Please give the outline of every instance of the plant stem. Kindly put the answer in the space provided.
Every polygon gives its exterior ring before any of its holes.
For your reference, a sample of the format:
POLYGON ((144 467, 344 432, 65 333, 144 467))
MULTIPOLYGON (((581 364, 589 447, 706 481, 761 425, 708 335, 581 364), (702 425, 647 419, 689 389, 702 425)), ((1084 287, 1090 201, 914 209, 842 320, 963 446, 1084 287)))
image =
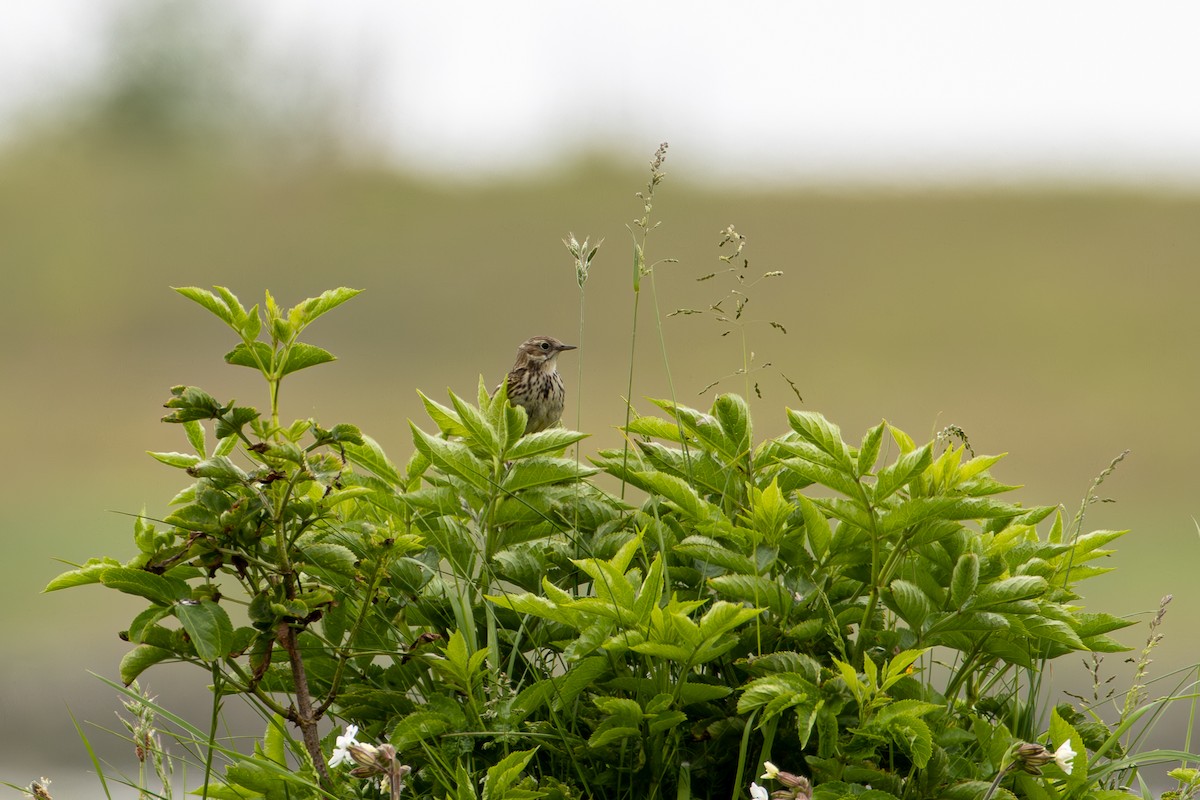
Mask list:
POLYGON ((312 698, 307 679, 306 669, 298 647, 296 629, 290 622, 284 621, 279 624, 277 635, 280 643, 288 654, 296 697, 296 708, 289 710, 288 718, 300 728, 305 747, 318 773, 323 788, 327 790, 332 789, 332 780, 320 744, 317 726, 317 719, 312 706, 312 698))
MULTIPOLYGON (((625 426, 626 432, 630 424, 632 412, 632 393, 637 334, 638 314, 640 295, 640 290, 635 288, 634 297, 632 330, 630 348, 628 383, 626 395, 625 426)), ((620 494, 621 499, 625 498, 626 482, 625 475, 628 469, 629 441, 627 431, 624 437, 622 464, 622 474, 620 494)), ((641 266, 635 265, 635 269, 641 266)))

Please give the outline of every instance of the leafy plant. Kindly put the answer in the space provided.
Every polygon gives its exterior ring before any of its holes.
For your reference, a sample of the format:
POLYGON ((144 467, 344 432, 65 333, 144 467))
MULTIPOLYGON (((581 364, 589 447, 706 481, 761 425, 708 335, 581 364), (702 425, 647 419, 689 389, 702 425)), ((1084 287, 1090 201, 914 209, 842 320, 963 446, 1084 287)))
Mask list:
MULTIPOLYGON (((1140 763, 1190 758, 1182 751, 1127 752, 1132 728, 1174 698, 1150 700, 1141 682, 1113 727, 1089 705, 1049 707, 1039 680, 1047 663, 1070 653, 1125 650, 1111 635, 1131 622, 1081 607, 1079 584, 1110 569, 1095 563, 1125 531, 1081 532, 1082 512, 1068 528, 1055 507, 1028 508, 1002 498, 1013 488, 990 475, 1000 456, 980 456, 948 436, 920 444, 885 420, 852 442, 821 413, 788 409, 784 434, 758 438, 743 397, 721 394, 706 411, 655 399, 655 415, 638 416, 629 404, 624 447, 596 452, 589 467, 564 454, 587 435, 558 427, 525 436, 525 412, 480 379, 475 397, 422 398, 432 429, 411 423, 413 454, 401 467, 355 425, 279 420, 280 385, 290 373, 333 360, 333 354, 299 339, 311 323, 358 293, 337 288, 283 311, 270 296, 248 311, 227 288, 176 290, 220 318, 238 337, 225 361, 259 371, 268 387, 269 415, 187 385, 172 388, 164 421, 181 428, 189 450, 150 455, 188 477, 162 519, 137 516, 132 558, 94 558, 53 579, 48 591, 96 583, 147 601, 122 634, 133 645, 119 667, 126 686, 162 661, 193 663, 213 690, 213 715, 206 733, 126 689, 138 718, 168 719, 203 749, 203 795, 214 798, 308 798, 413 794, 458 800, 558 798, 719 798, 770 795, 750 778, 777 783, 775 798, 1111 798, 1134 783, 1140 763), (231 695, 256 705, 268 727, 246 755, 217 739, 219 710, 231 695), (636 500, 613 496, 591 479, 602 471, 639 493, 636 500)), ((635 239, 635 290, 642 276, 652 192, 661 176, 659 150, 635 239)), ((581 286, 596 248, 571 241, 581 286)), ((1194 796, 1199 782, 1183 768, 1177 796, 1194 796)))

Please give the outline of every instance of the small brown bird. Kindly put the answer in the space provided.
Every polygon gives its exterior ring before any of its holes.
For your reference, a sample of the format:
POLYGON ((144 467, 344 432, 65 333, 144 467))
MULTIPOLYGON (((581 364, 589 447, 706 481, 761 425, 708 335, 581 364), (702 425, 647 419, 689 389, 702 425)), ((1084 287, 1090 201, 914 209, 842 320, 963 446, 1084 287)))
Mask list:
POLYGON ((561 377, 557 371, 557 357, 562 351, 576 349, 575 345, 567 345, 552 337, 536 336, 522 343, 518 349, 516 362, 506 378, 508 398, 513 404, 523 407, 527 414, 526 434, 538 432, 553 426, 559 422, 563 411, 565 399, 565 388, 561 377))

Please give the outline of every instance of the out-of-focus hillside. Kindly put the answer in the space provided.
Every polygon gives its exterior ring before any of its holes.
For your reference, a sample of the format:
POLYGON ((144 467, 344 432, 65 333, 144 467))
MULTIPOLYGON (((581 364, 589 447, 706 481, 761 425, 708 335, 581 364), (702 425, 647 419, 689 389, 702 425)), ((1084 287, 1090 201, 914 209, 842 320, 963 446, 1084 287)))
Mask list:
MULTIPOLYGON (((176 285, 228 285, 249 304, 269 288, 285 304, 338 284, 367 292, 314 327, 310 336, 342 359, 285 383, 285 414, 359 423, 402 459, 410 449, 404 419, 422 417, 414 389, 472 391, 481 372, 491 382, 504 371, 519 340, 538 332, 578 340, 580 297, 561 238, 569 231, 606 239, 587 285, 582 350, 564 365, 594 447, 616 442, 628 361, 632 302, 629 236, 623 225, 638 211, 639 172, 593 164, 517 184, 458 188, 416 184, 396 174, 321 162, 283 167, 241 165, 193 154, 175 157, 62 145, 10 154, 0 165, 0 255, 9 287, 3 298, 5 418, 10 420, 3 483, 20 501, 5 506, 27 529, 39 501, 63 514, 62 491, 92 492, 91 507, 70 503, 71 524, 39 511, 32 542, 64 557, 92 554, 96 541, 73 526, 104 508, 129 511, 163 502, 170 476, 143 455, 146 449, 177 449, 179 431, 156 422, 169 386, 186 381, 247 403, 265 400, 252 372, 223 365, 219 356, 234 343, 218 324, 168 289, 176 285)), ((921 436, 952 423, 964 427, 978 451, 1012 453, 996 470, 1004 480, 1025 481, 1027 501, 1076 503, 1094 475, 1125 447, 1134 453, 1105 487, 1121 504, 1092 509, 1098 523, 1139 529, 1126 546, 1121 591, 1156 600, 1164 579, 1138 593, 1139 555, 1158 578, 1184 571, 1180 557, 1163 562, 1158 552, 1188 553, 1195 546, 1189 462, 1196 438, 1189 420, 1200 392, 1194 358, 1199 338, 1191 311, 1198 287, 1200 199, 1095 191, 719 192, 670 174, 658 192, 651 256, 680 260, 658 266, 656 284, 644 283, 634 398, 669 393, 653 318, 656 287, 672 376, 680 399, 706 405, 698 390, 741 365, 737 342, 709 315, 665 317, 675 307, 704 308, 732 286, 724 275, 700 283, 695 278, 721 269, 718 232, 732 221, 747 237, 751 274, 781 269, 785 274, 748 289, 747 318, 781 322, 787 335, 760 322, 747 327, 751 350, 795 381, 806 403, 856 433, 883 416, 921 436)), ((780 430, 784 405, 799 402, 772 368, 754 376, 765 397, 754 402, 760 431, 780 430)), ((43 575, 9 561, 9 591, 34 589, 43 575)), ((719 388, 744 391, 740 379, 719 388)))

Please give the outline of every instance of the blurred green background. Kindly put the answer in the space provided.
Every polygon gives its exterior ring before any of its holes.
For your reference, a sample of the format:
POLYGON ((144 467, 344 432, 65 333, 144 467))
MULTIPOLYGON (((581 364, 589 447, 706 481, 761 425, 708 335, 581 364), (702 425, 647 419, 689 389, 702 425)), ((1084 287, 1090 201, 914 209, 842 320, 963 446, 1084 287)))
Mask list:
MULTIPOLYGON (((162 514, 181 477, 144 452, 185 449, 180 429, 158 422, 170 385, 195 383, 219 397, 262 407, 267 399, 255 373, 223 364, 232 334, 168 287, 226 285, 249 306, 268 288, 285 306, 341 284, 367 291, 310 328, 309 339, 341 360, 288 378, 281 398, 284 416, 359 424, 401 462, 412 452, 406 420, 425 424, 416 391, 472 393, 481 373, 490 386, 503 375, 523 338, 546 333, 583 346, 562 360, 571 399, 566 422, 592 433, 589 450, 617 444, 629 360, 632 302, 629 232, 656 140, 645 142, 645 161, 584 155, 523 178, 485 181, 418 179, 347 147, 328 105, 319 100, 258 113, 238 92, 237 72, 179 37, 179 18, 141 10, 114 29, 110 45, 119 56, 89 89, 39 109, 0 150, 0 312, 3 437, 0 602, 7 639, 0 662, 0 779, 22 784, 44 774, 85 796, 99 793, 69 716, 114 729, 118 698, 87 671, 113 677, 125 646, 115 635, 139 605, 94 588, 40 596, 39 591, 68 562, 102 554, 128 558, 133 513, 162 514), (562 239, 569 233, 605 240, 582 299, 562 239)), ((671 376, 680 402, 706 406, 716 394, 699 390, 741 366, 738 340, 710 315, 666 317, 677 307, 705 308, 734 287, 718 261, 720 233, 731 222, 746 236, 751 275, 781 269, 785 275, 746 289, 749 347, 772 367, 751 376, 764 396, 752 398, 756 429, 764 437, 785 429, 784 407, 800 403, 776 370, 795 381, 805 407, 830 416, 852 440, 883 417, 921 440, 952 424, 964 429, 977 453, 1010 453, 993 471, 1001 481, 1024 484, 1022 502, 1063 505, 1072 516, 1095 476, 1126 448, 1132 454, 1102 486, 1084 527, 1133 529, 1110 562, 1117 571, 1085 584, 1087 608, 1148 618, 1164 594, 1175 594, 1152 674, 1160 677, 1196 661, 1196 450, 1200 194, 1117 186, 723 187, 674 169, 668 153, 648 255, 668 259, 644 291, 635 364, 634 405, 670 392, 653 313, 657 301, 671 376)), ((197 676, 167 666, 144 677, 166 706, 194 715, 206 713, 197 676)), ((1068 657, 1053 667, 1057 687, 1090 686, 1081 659, 1068 657)), ((97 750, 127 771, 133 761, 114 736, 88 728, 97 750)), ((1126 675, 1122 656, 1108 656, 1102 672, 1126 675)), ((1122 632, 1123 641, 1140 648, 1145 626, 1122 632)), ((1176 728, 1163 728, 1164 744, 1181 745, 1176 728)), ((717 389, 743 392, 746 384, 732 377, 717 389)))

